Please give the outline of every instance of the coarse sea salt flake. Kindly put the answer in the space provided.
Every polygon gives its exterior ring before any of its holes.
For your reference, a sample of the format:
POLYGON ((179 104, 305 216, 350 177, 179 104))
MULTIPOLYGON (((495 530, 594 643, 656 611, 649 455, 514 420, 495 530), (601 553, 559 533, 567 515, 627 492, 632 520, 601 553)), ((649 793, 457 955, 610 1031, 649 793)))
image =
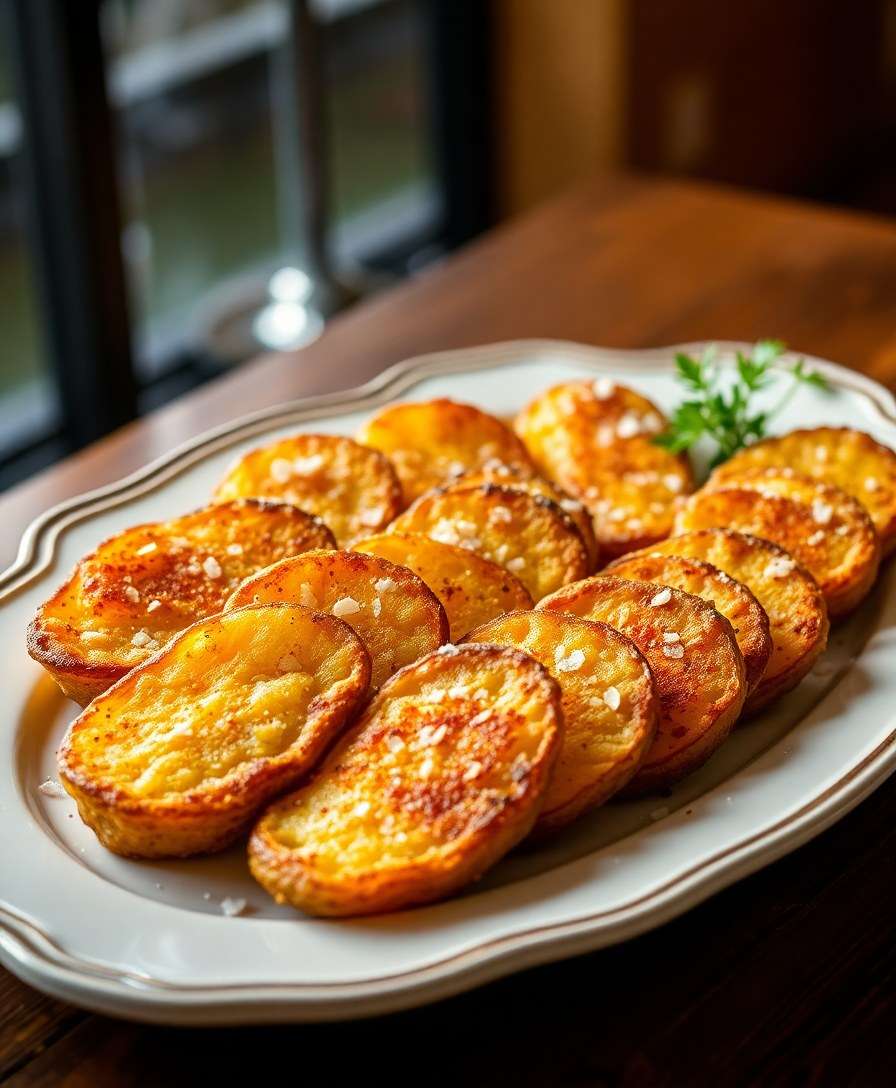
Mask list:
POLYGON ((307 608, 318 608, 318 599, 308 583, 304 583, 300 586, 299 595, 299 604, 307 608))
POLYGON ((214 556, 207 556, 203 563, 202 567, 205 573, 209 578, 214 579, 220 578, 223 572, 219 562, 214 556))
POLYGON ((161 607, 161 601, 158 599, 152 599, 148 604, 146 609, 147 613, 151 613, 155 611, 161 607))
POLYGON ((506 524, 512 522, 512 515, 510 510, 505 506, 494 506, 490 512, 490 516, 494 521, 506 524))
POLYGON ((374 583, 374 587, 377 593, 380 594, 388 592, 397 588, 397 583, 390 577, 377 578, 374 583))
POLYGON ((105 636, 102 632, 94 630, 84 630, 79 636, 81 641, 89 643, 102 640, 105 636))
POLYGON ((300 663, 294 654, 286 654, 279 659, 278 664, 278 670, 283 673, 290 672, 294 672, 300 669, 300 663))
POLYGON ((363 509, 359 515, 359 520, 364 526, 373 527, 380 525, 383 520, 385 512, 382 506, 363 509))
POLYGON ((140 556, 146 555, 151 553, 157 549, 157 542, 150 542, 137 549, 136 554, 140 556))
POLYGON ((878 480, 874 477, 867 477, 864 481, 864 489, 869 492, 873 492, 877 490, 879 486, 878 480))
POLYGON ((816 546, 821 544, 825 538, 825 534, 823 530, 819 529, 808 537, 806 542, 810 546, 816 546))
POLYGON ((130 601, 135 603, 140 600, 140 592, 132 585, 127 585, 124 590, 125 597, 130 601))
POLYGON ((375 597, 371 604, 371 611, 375 619, 380 617, 382 609, 382 603, 380 597, 375 597))
POLYGON ((269 467, 269 473, 271 477, 276 483, 283 484, 287 483, 291 478, 293 474, 292 466, 291 462, 283 458, 275 458, 271 463, 269 467))
POLYGON ((516 557, 506 561, 506 566, 508 570, 514 573, 518 573, 522 571, 526 565, 525 559, 522 557, 516 557))
POLYGON ((140 629, 132 636, 131 643, 137 647, 149 647, 151 644, 155 646, 155 640, 149 634, 147 631, 140 629))
POLYGON ((470 781, 476 778, 482 771, 482 765, 480 761, 473 760, 475 761, 471 761, 463 775, 463 781, 470 781))
POLYGON ((360 817, 367 815, 370 811, 371 805, 369 801, 364 800, 354 805, 353 814, 360 817))
POLYGON ((226 897, 220 901, 220 909, 223 914, 228 917, 234 917, 243 913, 247 906, 247 901, 243 898, 236 898, 226 897))
POLYGON ((491 717, 493 713, 491 709, 486 709, 478 713, 469 721, 469 725, 474 727, 484 723, 486 721, 491 717))
POLYGON ((680 636, 678 632, 672 631, 667 631, 663 633, 663 642, 670 644, 680 642, 680 636))
POLYGON ((667 587, 665 587, 655 594, 649 602, 649 607, 658 607, 667 604, 671 599, 671 590, 667 587))
POLYGON ((785 577, 793 571, 795 567, 795 563, 791 558, 784 556, 776 556, 769 561, 766 566, 764 572, 767 577, 780 578, 785 577))
POLYGON ((61 799, 68 796, 60 782, 52 778, 48 778, 39 785, 38 789, 41 794, 48 797, 56 799, 61 799))
POLYGON ((619 709, 621 701, 621 697, 619 691, 614 685, 605 690, 603 697, 603 701, 610 709, 615 710, 619 709))
POLYGON ((595 397, 599 400, 605 400, 611 397, 614 393, 616 389, 616 384, 614 380, 608 377, 598 377, 592 384, 592 390, 595 397))
POLYGON ((823 525, 829 523, 833 515, 833 507, 819 499, 815 499, 812 503, 812 516, 814 521, 823 525))
POLYGON ((343 597, 335 602, 331 610, 332 614, 338 618, 358 613, 361 609, 361 605, 352 597, 343 597))
POLYGON ((243 554, 243 546, 238 543, 232 543, 226 546, 226 553, 231 556, 237 556, 243 554))
POLYGON ((681 659, 684 655, 684 647, 681 643, 665 644, 662 649, 664 656, 675 659, 681 659))
POLYGON ((572 672, 577 671, 581 668, 585 661, 585 655, 581 648, 573 651, 568 655, 556 661, 556 668, 562 672, 572 672))
POLYGON ((325 464, 325 459, 322 455, 318 454, 305 457, 299 457, 293 460, 292 465, 292 472, 296 475, 310 475, 318 471, 325 464))
POLYGON ((663 483, 668 490, 677 493, 681 491, 683 486, 683 481, 679 476, 672 474, 667 474, 663 476, 663 483))
POLYGON ((394 754, 404 749, 405 747, 405 741, 398 735, 393 733, 388 735, 386 739, 386 745, 390 752, 394 754))

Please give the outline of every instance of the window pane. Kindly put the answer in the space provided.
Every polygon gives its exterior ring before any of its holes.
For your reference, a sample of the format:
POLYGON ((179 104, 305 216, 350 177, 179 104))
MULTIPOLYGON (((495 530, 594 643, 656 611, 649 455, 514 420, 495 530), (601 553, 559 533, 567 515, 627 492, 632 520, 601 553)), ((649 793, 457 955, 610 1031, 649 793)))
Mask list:
POLYGON ((3 343, 0 352, 0 462, 23 446, 32 444, 57 426, 58 416, 54 385, 48 370, 40 329, 38 307, 25 232, 25 190, 20 153, 21 141, 21 118, 15 99, 5 27, 0 23, 0 326, 3 330, 3 343))

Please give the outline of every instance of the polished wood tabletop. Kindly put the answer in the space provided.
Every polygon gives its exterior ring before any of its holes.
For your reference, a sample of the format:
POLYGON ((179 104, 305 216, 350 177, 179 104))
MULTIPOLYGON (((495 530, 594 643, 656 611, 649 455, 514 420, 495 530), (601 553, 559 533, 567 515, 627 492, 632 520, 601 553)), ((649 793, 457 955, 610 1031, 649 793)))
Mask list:
MULTIPOLYGON (((314 1082, 650 1085, 873 1085, 891 1083, 896 1047, 894 896, 896 889, 896 784, 890 782, 815 841, 650 934, 612 949, 523 973, 430 1007, 381 1018, 342 1024, 241 1029, 170 1029, 117 1022, 47 999, 0 969, 0 1085, 94 1086, 314 1082)), ((422 352, 525 337, 559 338, 615 347, 653 346, 698 339, 779 337, 798 350, 834 359, 896 387, 896 225, 881 219, 692 184, 614 176, 601 177, 476 242, 417 278, 356 307, 332 323, 319 341, 299 352, 264 358, 181 399, 0 497, 0 566, 11 559, 28 520, 60 500, 121 476, 211 426, 296 396, 354 386, 399 360, 422 352)))

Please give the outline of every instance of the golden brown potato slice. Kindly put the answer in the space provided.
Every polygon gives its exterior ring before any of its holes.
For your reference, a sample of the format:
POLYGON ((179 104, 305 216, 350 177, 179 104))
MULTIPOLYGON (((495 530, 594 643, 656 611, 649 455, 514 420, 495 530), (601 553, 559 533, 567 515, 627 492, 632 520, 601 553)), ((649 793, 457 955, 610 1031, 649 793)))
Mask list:
POLYGON ((530 831, 545 795, 563 735, 559 688, 541 665, 523 653, 489 646, 450 647, 427 657, 392 677, 306 786, 267 809, 250 838, 249 861, 253 876, 278 900, 317 915, 360 915, 389 911, 446 897, 480 876, 530 831))
POLYGON ((477 469, 489 463, 507 463, 534 472, 524 446, 509 427, 496 418, 473 406, 440 398, 424 402, 395 404, 383 408, 362 427, 356 436, 359 442, 382 451, 394 464, 404 490, 405 503, 409 504, 423 493, 465 471, 477 469))
POLYGON ((796 686, 809 671, 826 646, 829 626, 824 598, 814 578, 782 548, 766 540, 728 529, 710 528, 672 537, 654 546, 652 552, 706 560, 751 590, 768 616, 772 641, 772 653, 758 686, 750 693, 745 704, 744 713, 753 713, 796 686))
POLYGON ((890 555, 896 546, 896 452, 863 432, 843 427, 817 427, 797 430, 781 436, 767 438, 739 452, 714 471, 710 482, 712 486, 730 482, 746 472, 764 468, 788 468, 841 488, 862 503, 868 510, 882 541, 883 555, 890 555))
POLYGON ((401 485, 392 466, 383 454, 342 436, 319 434, 300 434, 274 442, 242 456, 215 490, 214 501, 227 501, 238 498, 258 497, 292 504, 321 517, 332 530, 340 544, 346 544, 358 537, 382 530, 403 509, 401 485))
POLYGON ((377 688, 393 673, 444 643, 450 637, 448 620, 440 601, 418 576, 408 569, 372 555, 341 551, 317 551, 286 559, 245 580, 226 603, 227 610, 251 604, 280 603, 297 604, 334 615, 350 624, 367 646, 372 661, 372 685, 377 688))
POLYGON ((666 419, 651 401, 630 389, 603 377, 592 381, 572 381, 553 387, 534 399, 518 416, 515 427, 540 471, 574 497, 584 502, 593 516, 596 537, 605 558, 612 558, 666 537, 671 531, 680 496, 693 491, 693 478, 688 460, 656 446, 652 438, 666 427, 666 419))
POLYGON ((565 613, 542 610, 510 613, 483 625, 467 636, 470 642, 495 644, 519 648, 541 662, 560 685, 564 720, 564 740, 543 807, 534 828, 535 835, 553 832, 606 801, 629 782, 654 739, 660 704, 649 665, 630 640, 606 624, 585 620, 565 613))
POLYGON ((376 555, 414 571, 432 590, 442 603, 449 621, 451 642, 457 642, 474 627, 511 610, 530 608, 533 602, 529 593, 519 580, 502 567, 465 548, 439 542, 419 533, 403 533, 395 532, 365 539, 355 545, 355 551, 376 555))
POLYGON ((727 737, 742 708, 746 691, 743 659, 729 622, 701 598, 679 590, 610 576, 596 576, 559 590, 537 606, 607 623, 631 639, 647 660, 653 673, 661 703, 657 735, 625 793, 629 795, 662 790, 702 765, 727 737))
POLYGON ((595 534, 591 516, 586 506, 540 476, 532 476, 529 470, 523 471, 513 466, 495 464, 473 472, 462 474, 446 488, 454 490, 481 486, 485 484, 496 484, 522 490, 534 495, 542 495, 552 500, 566 512, 579 531, 588 552, 590 570, 596 569, 599 559, 599 547, 595 534))
POLYGON ((100 696, 69 726, 58 756, 62 782, 76 800, 82 818, 108 849, 126 856, 150 858, 184 856, 221 849, 237 838, 260 807, 301 778, 368 694, 371 661, 359 637, 343 622, 299 607, 245 608, 198 622, 100 696))
POLYGON ((640 552, 622 558, 611 565, 606 572, 625 579, 671 586, 702 598, 712 605, 730 622, 744 659, 746 681, 748 694, 752 692, 760 681, 768 664, 772 650, 769 619, 754 595, 746 586, 706 561, 658 552, 640 552))
POLYGON ((588 571, 588 554, 581 537, 568 515, 550 499, 503 486, 487 484, 480 487, 455 491, 438 489, 420 498, 390 526, 389 531, 422 533, 442 542, 465 547, 504 567, 519 578, 535 600, 567 583, 583 577, 588 571))
POLYGON ((330 530, 317 518, 293 507, 256 500, 241 500, 207 507, 170 521, 140 525, 113 536, 79 562, 67 581, 40 609, 28 629, 28 653, 51 673, 67 696, 83 706, 191 623, 220 611, 226 599, 246 576, 286 556, 312 549, 336 546, 330 530))
POLYGON ((831 620, 843 616, 858 604, 873 584, 880 562, 880 540, 868 514, 860 504, 842 490, 806 477, 762 470, 757 474, 740 478, 715 490, 705 489, 692 496, 678 516, 677 531, 683 532, 712 527, 728 527, 770 540, 784 548, 810 572, 821 588, 831 620))

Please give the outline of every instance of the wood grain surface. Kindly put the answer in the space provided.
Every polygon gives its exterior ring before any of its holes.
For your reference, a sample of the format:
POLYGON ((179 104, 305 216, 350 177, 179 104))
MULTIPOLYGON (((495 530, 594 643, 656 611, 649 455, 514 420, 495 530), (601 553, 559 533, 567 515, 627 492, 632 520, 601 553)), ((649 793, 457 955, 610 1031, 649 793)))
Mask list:
MULTIPOLYGON (((524 973, 435 1006, 382 1019, 312 1027, 182 1030, 131 1025, 84 1013, 44 997, 0 970, 0 1084, 85 1087, 261 1083, 283 1080, 389 1083, 664 1085, 873 1085, 890 1083, 896 1032, 894 916, 896 877, 896 786, 891 782, 816 841, 659 930, 617 948, 524 973)), ((554 337, 616 347, 652 346, 694 339, 780 337, 796 349, 829 357, 896 386, 896 226, 882 220, 698 185, 615 176, 599 178, 480 241, 419 278, 365 303, 334 322, 320 341, 298 353, 264 358, 143 419, 0 498, 0 564, 10 561, 26 522, 53 503, 128 472, 210 426, 304 394, 354 386, 394 362, 421 352, 523 337, 554 337)))

